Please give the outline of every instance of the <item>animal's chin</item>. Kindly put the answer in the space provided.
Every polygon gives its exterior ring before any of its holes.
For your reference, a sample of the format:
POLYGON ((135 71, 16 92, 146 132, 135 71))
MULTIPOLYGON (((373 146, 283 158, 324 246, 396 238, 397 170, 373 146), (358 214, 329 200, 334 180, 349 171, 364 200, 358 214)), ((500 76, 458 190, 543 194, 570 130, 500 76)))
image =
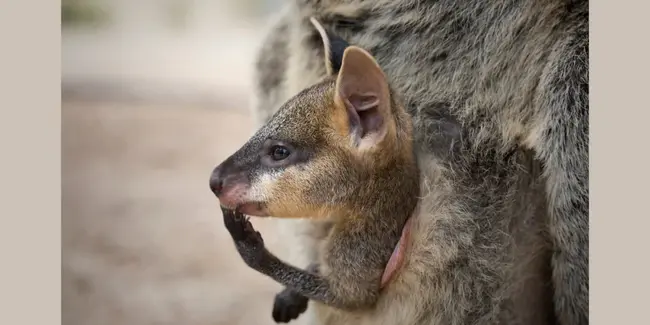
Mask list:
POLYGON ((243 214, 251 216, 260 217, 268 217, 269 215, 266 210, 265 203, 261 202, 249 202, 243 203, 238 205, 235 210, 243 214))

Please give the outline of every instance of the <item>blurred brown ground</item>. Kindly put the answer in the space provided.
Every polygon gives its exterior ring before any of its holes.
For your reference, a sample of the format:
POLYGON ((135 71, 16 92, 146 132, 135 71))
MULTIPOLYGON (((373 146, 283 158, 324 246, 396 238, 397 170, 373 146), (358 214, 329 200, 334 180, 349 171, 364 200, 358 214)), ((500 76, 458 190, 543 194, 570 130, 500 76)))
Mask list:
MULTIPOLYGON (((208 177, 214 166, 240 146, 252 132, 252 120, 245 110, 230 110, 188 106, 136 104, 65 99, 62 104, 63 254, 62 267, 63 325, 133 325, 162 324, 204 325, 274 324, 270 316, 274 294, 281 288, 270 279, 247 268, 237 254, 227 233, 223 227, 217 201, 208 189, 208 177)), ((254 224, 263 235, 270 249, 282 257, 286 249, 278 239, 273 219, 255 219, 254 224)))
MULTIPOLYGON (((73 0, 80 5, 96 5, 109 16, 106 25, 69 25, 62 29, 62 125, 63 189, 62 230, 62 308, 64 325, 254 325, 273 324, 271 313, 273 298, 280 286, 268 278, 246 267, 239 257, 223 225, 218 203, 207 186, 212 168, 242 145, 254 129, 249 114, 253 61, 271 13, 277 11, 279 2, 272 0, 164 0, 73 0)), ((264 237, 269 249, 282 258, 287 256, 288 238, 279 239, 278 220, 252 220, 264 237)), ((294 324, 305 324, 307 314, 294 324)))

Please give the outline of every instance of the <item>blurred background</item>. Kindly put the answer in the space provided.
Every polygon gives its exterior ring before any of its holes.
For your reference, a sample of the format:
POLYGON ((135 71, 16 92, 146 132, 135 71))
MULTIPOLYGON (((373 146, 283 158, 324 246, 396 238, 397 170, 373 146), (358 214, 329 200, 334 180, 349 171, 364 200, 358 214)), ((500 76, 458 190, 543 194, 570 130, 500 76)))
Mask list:
MULTIPOLYGON (((242 144, 255 130, 249 107, 254 56, 272 16, 280 10, 283 0, 62 0, 62 114, 63 258, 62 263, 63 325, 180 324, 186 325, 229 324, 273 324, 271 313, 273 298, 280 286, 264 276, 247 268, 237 254, 229 236, 223 227, 218 202, 208 189, 208 178, 213 168, 242 144)), ((282 257, 286 251, 272 220, 255 219, 254 224, 263 234, 270 250, 282 257)), ((304 318, 294 324, 304 323, 304 318)))

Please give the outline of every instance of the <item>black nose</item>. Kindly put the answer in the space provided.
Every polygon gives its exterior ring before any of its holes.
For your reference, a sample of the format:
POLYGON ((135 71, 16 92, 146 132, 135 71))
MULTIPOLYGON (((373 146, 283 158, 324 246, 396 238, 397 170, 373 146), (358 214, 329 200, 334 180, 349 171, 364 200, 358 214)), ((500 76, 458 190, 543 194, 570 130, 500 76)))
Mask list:
POLYGON ((223 179, 221 176, 221 166, 217 166, 213 171, 210 177, 210 181, 209 182, 210 188, 214 194, 218 196, 221 192, 223 187, 223 179))

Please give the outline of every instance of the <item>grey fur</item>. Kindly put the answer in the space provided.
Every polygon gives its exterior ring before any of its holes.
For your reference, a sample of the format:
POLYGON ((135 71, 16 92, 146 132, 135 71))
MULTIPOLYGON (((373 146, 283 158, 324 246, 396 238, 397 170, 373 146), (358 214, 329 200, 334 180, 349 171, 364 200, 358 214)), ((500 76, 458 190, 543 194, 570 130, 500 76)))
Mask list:
MULTIPOLYGON (((286 99, 320 80, 325 73, 322 47, 308 17, 313 16, 343 38, 370 51, 375 56, 413 116, 425 187, 419 214, 414 226, 413 247, 398 278, 386 290, 374 311, 346 312, 315 304, 316 319, 322 324, 539 324, 588 325, 588 1, 527 1, 321 0, 294 0, 276 21, 259 54, 257 69, 257 102, 254 108, 262 124, 286 99)), ((304 245, 312 246, 313 238, 308 237, 304 245)), ((313 251, 309 251, 306 258, 313 260, 313 251)))

